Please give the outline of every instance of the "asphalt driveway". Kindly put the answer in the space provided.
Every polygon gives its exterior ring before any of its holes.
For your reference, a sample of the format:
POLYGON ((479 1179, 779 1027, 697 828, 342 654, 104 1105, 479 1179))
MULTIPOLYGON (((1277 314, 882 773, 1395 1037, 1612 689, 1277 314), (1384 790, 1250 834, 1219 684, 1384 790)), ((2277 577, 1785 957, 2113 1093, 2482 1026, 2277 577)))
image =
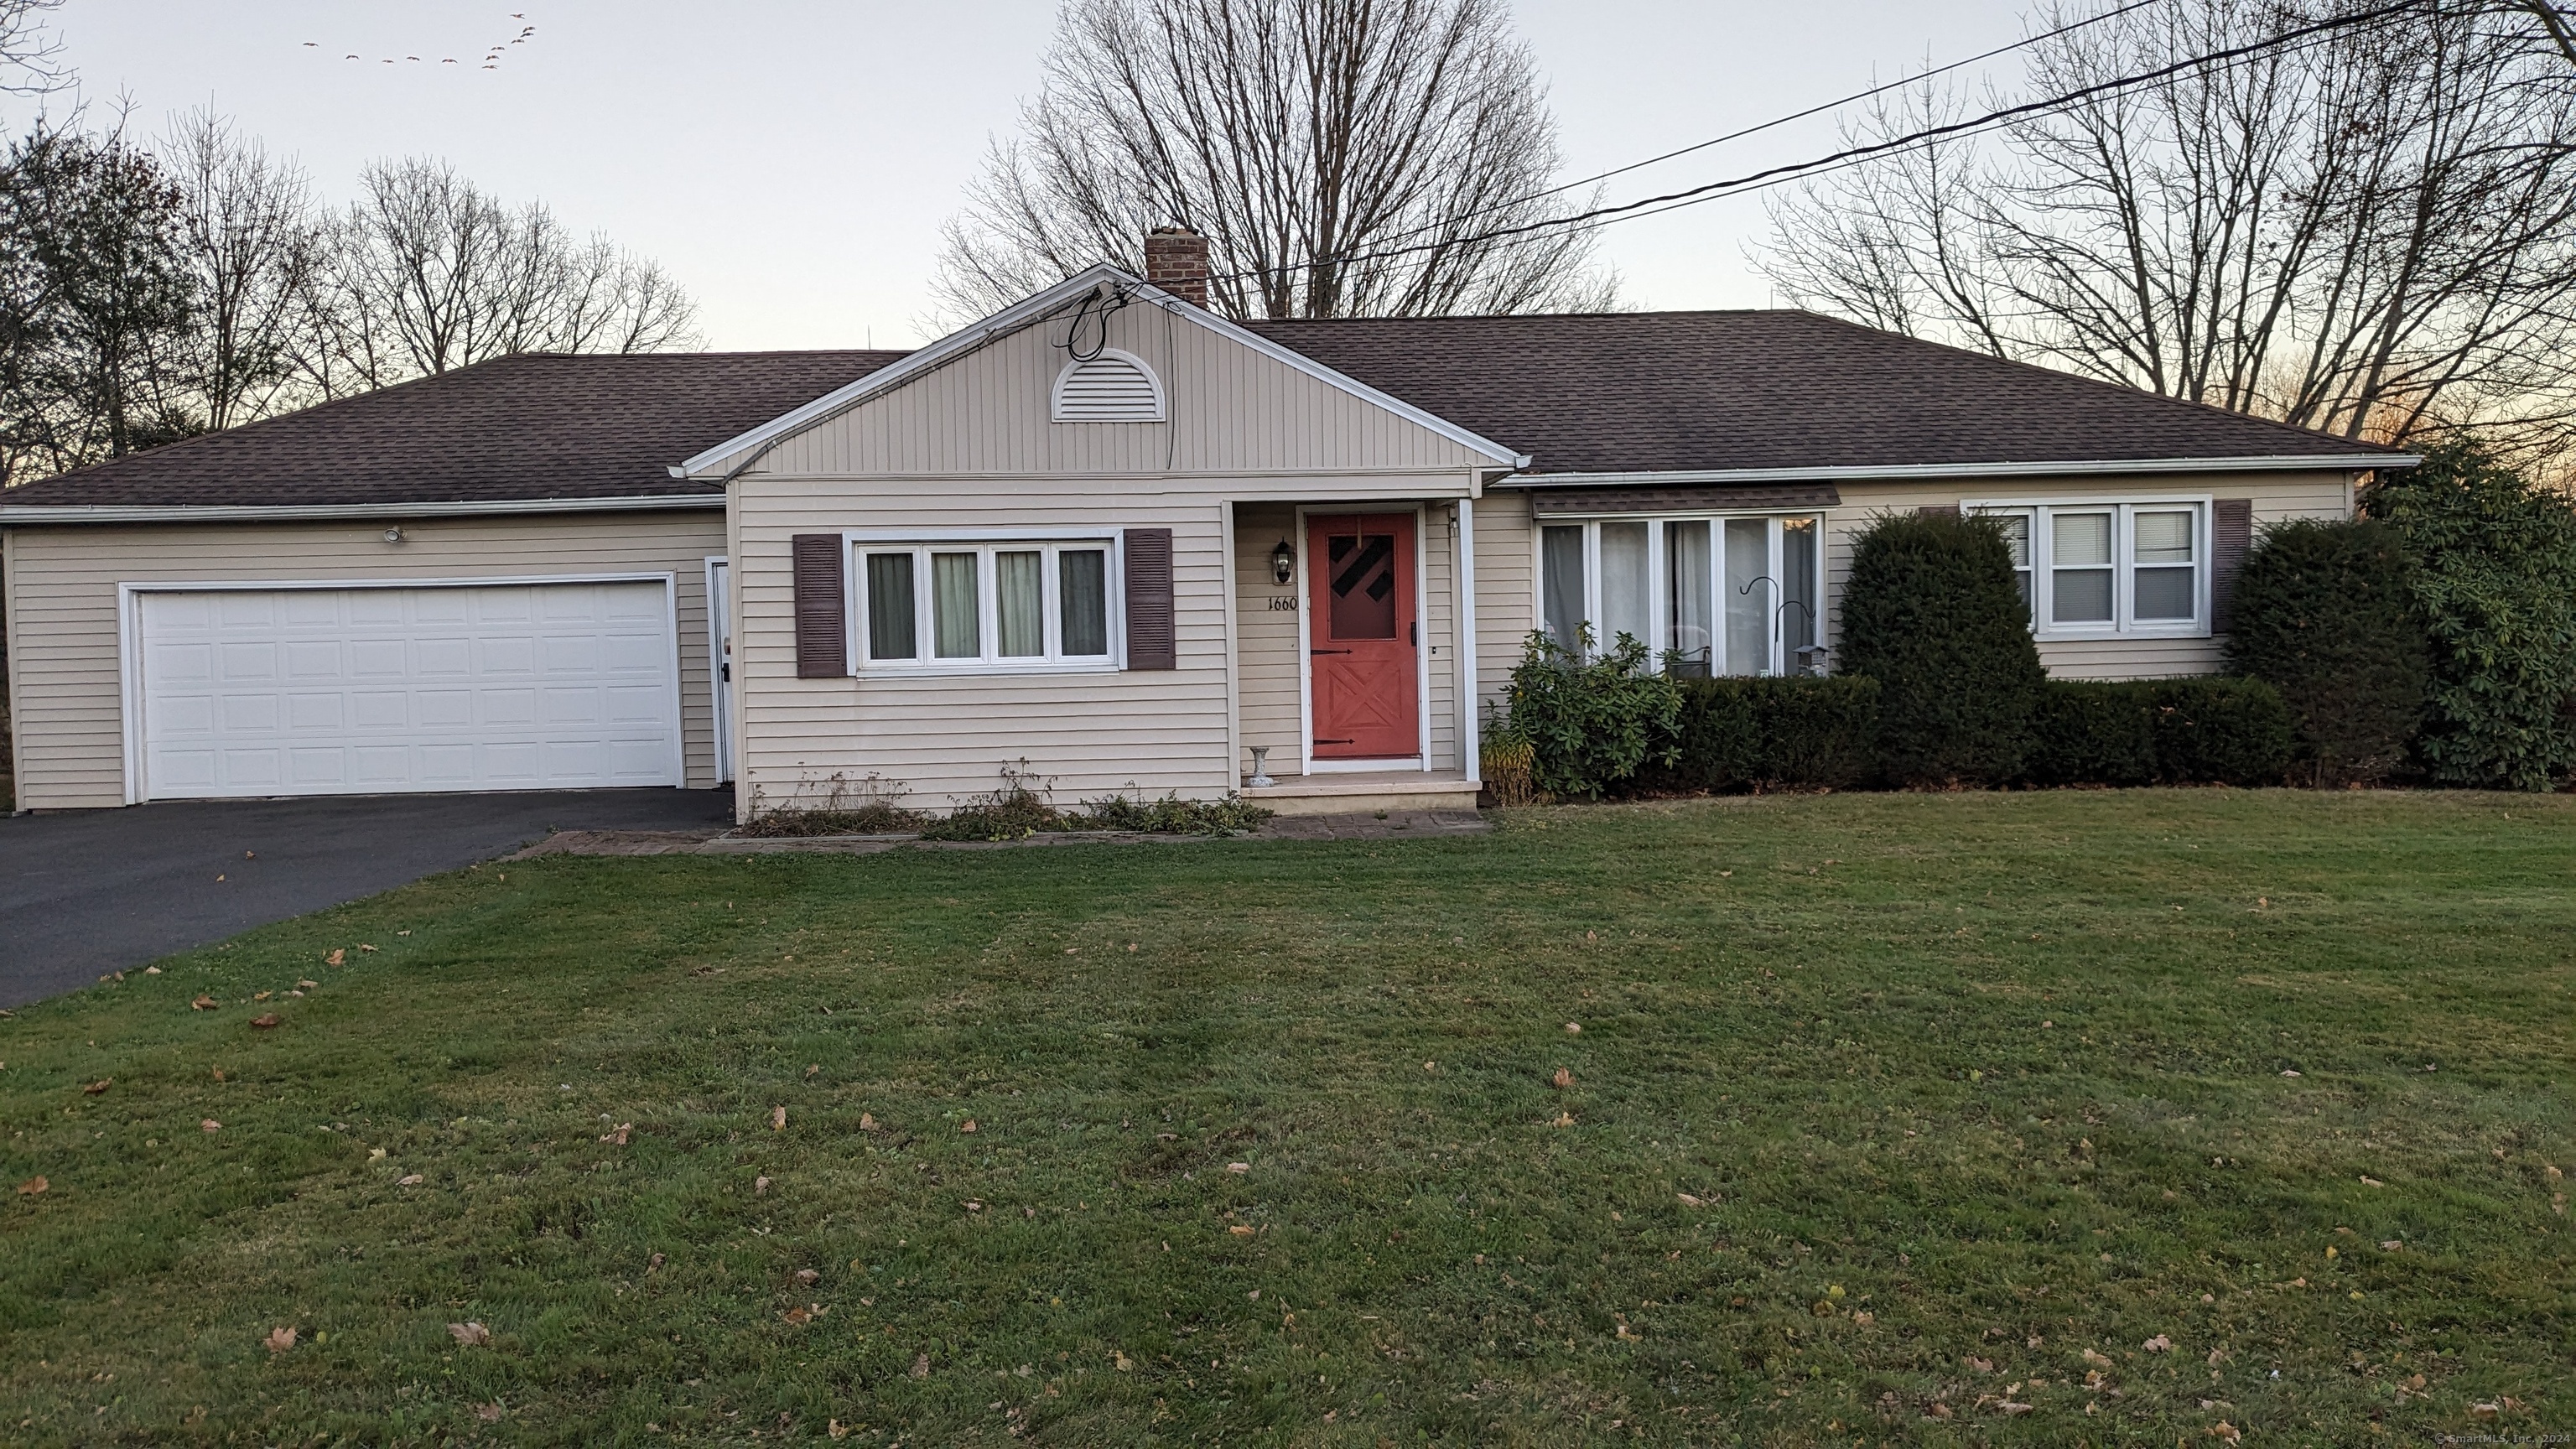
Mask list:
POLYGON ((93 983, 99 975, 516 850, 556 829, 681 829, 730 819, 731 791, 625 790, 160 803, 117 810, 0 818, 0 1006, 12 1006, 93 983))

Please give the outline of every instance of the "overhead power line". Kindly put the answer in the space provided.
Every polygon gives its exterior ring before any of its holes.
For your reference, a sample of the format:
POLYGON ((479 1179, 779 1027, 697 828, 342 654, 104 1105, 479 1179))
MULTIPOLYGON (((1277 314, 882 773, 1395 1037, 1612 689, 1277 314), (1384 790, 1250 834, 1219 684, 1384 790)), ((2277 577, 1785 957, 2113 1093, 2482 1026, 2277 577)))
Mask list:
POLYGON ((1898 136, 1685 189, 1554 218, 1500 227, 1470 235, 1244 270, 1209 278, 1213 281, 1241 281, 1327 266, 1393 259, 1438 250, 1574 228, 1589 229, 1834 170, 1878 156, 1990 128, 2026 116, 2043 113, 2203 67, 2222 66, 2301 42, 2389 20, 2424 6, 2428 0, 2399 0, 2392 4, 2295 28, 2265 39, 2202 54, 2151 69, 1898 136))
MULTIPOLYGON (((2168 0, 2134 0, 2128 4, 1938 67, 1699 142, 1539 191, 1452 216, 1445 225, 1595 184, 1628 173, 1748 137, 1938 77, 2162 3, 2168 0)), ((1409 235, 1427 228, 1416 228, 1399 235, 1409 235)))

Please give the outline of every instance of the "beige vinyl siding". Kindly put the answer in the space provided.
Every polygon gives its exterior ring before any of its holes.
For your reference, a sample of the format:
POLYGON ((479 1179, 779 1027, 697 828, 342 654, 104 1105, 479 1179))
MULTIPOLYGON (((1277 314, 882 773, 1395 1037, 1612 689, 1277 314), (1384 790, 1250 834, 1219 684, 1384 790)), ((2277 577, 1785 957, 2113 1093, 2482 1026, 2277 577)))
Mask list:
POLYGON ((724 515, 711 510, 666 513, 529 515, 503 518, 404 520, 401 545, 383 542, 384 522, 20 527, 7 532, 7 581, 21 809, 114 806, 124 802, 119 582, 351 581, 645 573, 675 576, 685 777, 692 789, 715 785, 705 597, 705 559, 724 550, 724 515))
POLYGON ((1235 785, 1229 754, 1225 596, 1229 583, 1221 505, 1190 487, 1154 493, 1111 493, 1082 478, 1026 480, 1010 495, 766 483, 738 495, 736 684, 743 727, 739 787, 742 809, 756 813, 844 788, 900 789, 911 804, 940 808, 995 790, 1005 768, 1024 771, 1065 805, 1114 792, 1211 798, 1235 785), (925 676, 864 673, 852 678, 796 678, 789 540, 798 533, 894 529, 932 541, 948 530, 999 528, 1098 530, 1106 538, 1129 528, 1169 527, 1174 535, 1176 670, 925 676))
MULTIPOLYGON (((778 443, 751 472, 785 477, 953 474, 1102 476, 1156 474, 1231 475, 1394 471, 1450 473, 1461 486, 1467 470, 1493 461, 1416 422, 1158 307, 1137 304, 1112 315, 1107 345, 1136 355, 1155 371, 1165 388, 1167 423, 1058 423, 1050 419, 1051 388, 1070 356, 1061 346, 1070 318, 1049 320, 1002 338, 778 443)), ((1272 496, 1317 496, 1294 490, 1272 496)))
POLYGON ((1519 490, 1494 490, 1475 502, 1472 515, 1475 557, 1478 708, 1499 712, 1512 669, 1521 661, 1528 633, 1539 626, 1533 519, 1528 492, 1519 490))
MULTIPOLYGON (((2339 519, 2350 515, 2352 492, 2350 476, 2341 472, 2178 474, 1955 482, 1840 485, 1842 506, 1829 512, 1826 528, 1829 638, 1838 638, 1842 592, 1848 575, 1853 540, 1876 514, 1963 503, 2171 497, 2243 498, 2252 500, 2254 528, 2298 517, 2339 519)), ((2223 640, 2204 637, 2045 641, 2038 646, 2042 662, 2055 677, 2101 679, 2155 678, 2219 672, 2224 666, 2223 640)))
POLYGON ((1249 749, 1257 745, 1269 747, 1268 766, 1275 777, 1301 771, 1303 742, 1298 587, 1294 580, 1282 586, 1274 581, 1270 554, 1283 539, 1300 549, 1293 506, 1283 504, 1246 504, 1235 509, 1235 576, 1241 740, 1246 753, 1236 768, 1249 772, 1249 749), (1289 610, 1273 609, 1273 599, 1289 600, 1289 610))

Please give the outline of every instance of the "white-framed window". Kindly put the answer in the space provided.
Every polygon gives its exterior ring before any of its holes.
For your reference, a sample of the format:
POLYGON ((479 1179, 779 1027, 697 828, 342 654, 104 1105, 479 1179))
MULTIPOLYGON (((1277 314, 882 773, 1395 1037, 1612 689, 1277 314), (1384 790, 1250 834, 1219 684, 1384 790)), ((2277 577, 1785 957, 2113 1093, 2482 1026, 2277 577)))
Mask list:
POLYGON ((1113 668, 1120 626, 1117 552, 1112 539, 1065 539, 853 542, 852 626, 860 672, 972 673, 1113 668))
POLYGON ((1997 519, 2005 530, 2020 588, 2036 637, 2045 640, 2127 636, 2192 638, 2210 633, 2210 505, 2207 499, 1970 503, 1967 512, 1997 519))
POLYGON ((1585 519, 1541 519, 1538 534, 1542 627, 1560 646, 1575 649, 1579 625, 1589 623, 1597 649, 1611 646, 1623 632, 1648 645, 1653 668, 1688 676, 1821 673, 1821 519, 1812 515, 1641 514, 1585 519))

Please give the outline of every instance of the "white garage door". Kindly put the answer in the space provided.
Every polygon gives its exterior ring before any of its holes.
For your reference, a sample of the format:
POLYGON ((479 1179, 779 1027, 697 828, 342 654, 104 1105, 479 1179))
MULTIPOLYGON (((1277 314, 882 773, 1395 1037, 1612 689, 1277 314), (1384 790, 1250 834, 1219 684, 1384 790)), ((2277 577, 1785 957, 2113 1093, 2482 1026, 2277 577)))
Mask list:
POLYGON ((643 582, 140 593, 142 796, 154 799, 281 795, 679 785, 681 767, 675 644, 664 582, 643 582))

